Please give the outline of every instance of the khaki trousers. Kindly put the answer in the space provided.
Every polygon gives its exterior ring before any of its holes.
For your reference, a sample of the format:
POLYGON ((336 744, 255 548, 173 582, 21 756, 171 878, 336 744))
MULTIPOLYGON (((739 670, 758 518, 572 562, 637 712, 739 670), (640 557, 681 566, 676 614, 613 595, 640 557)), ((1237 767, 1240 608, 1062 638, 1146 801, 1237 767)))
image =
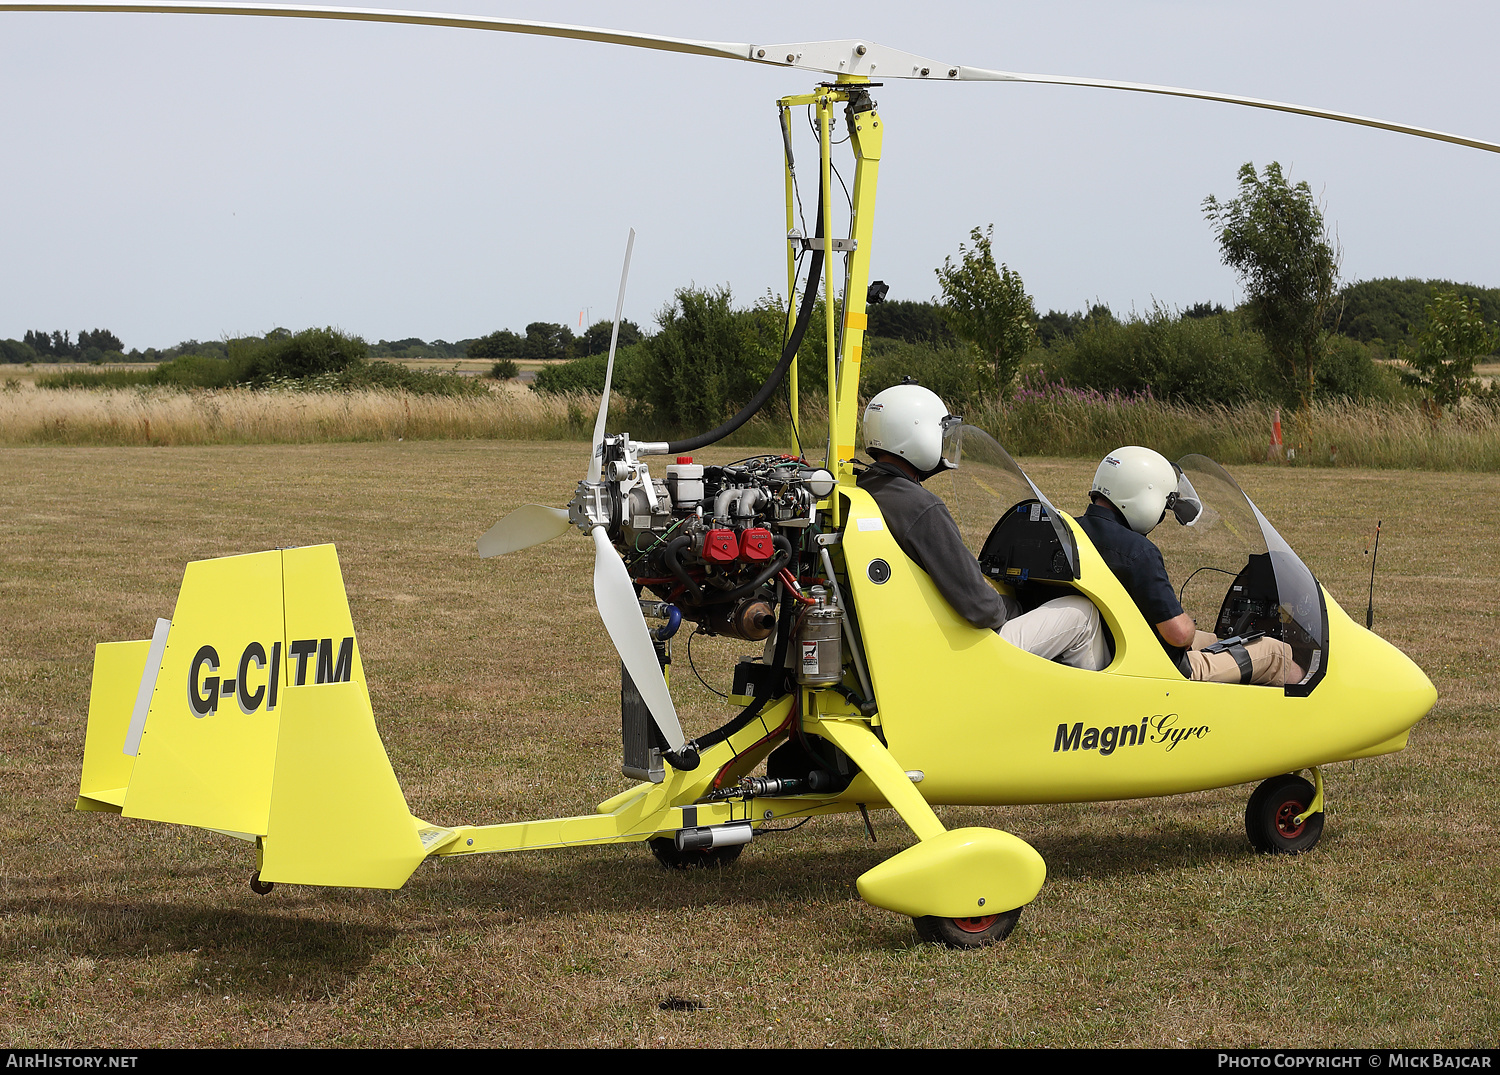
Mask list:
MULTIPOLYGON (((1191 669, 1191 679, 1198 681, 1239 684, 1242 680, 1241 668, 1230 652, 1204 653, 1202 649, 1219 641, 1214 634, 1196 630, 1192 646, 1185 654, 1191 669)), ((1264 637, 1244 646, 1252 665, 1251 683, 1256 685, 1284 686, 1292 661, 1291 647, 1280 641, 1264 637)))
POLYGON ((1108 650, 1100 625, 1099 611, 1086 597, 1072 595, 1049 601, 1028 613, 1010 619, 998 630, 1001 637, 1015 646, 1050 660, 1088 670, 1101 670, 1108 664, 1108 650))

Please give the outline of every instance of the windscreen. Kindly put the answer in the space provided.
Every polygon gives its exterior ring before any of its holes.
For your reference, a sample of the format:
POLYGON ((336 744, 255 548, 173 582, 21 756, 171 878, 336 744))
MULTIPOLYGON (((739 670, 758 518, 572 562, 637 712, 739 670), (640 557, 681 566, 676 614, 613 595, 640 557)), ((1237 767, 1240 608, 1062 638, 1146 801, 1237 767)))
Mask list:
POLYGON ((1176 463, 1183 477, 1179 490, 1188 490, 1203 505, 1190 525, 1181 525, 1170 516, 1150 534, 1162 552, 1170 577, 1179 588, 1181 602, 1202 630, 1211 630, 1220 637, 1260 630, 1291 644, 1296 662, 1309 672, 1301 685, 1288 685, 1288 693, 1305 693, 1319 680, 1326 661, 1326 614, 1320 589, 1311 572, 1225 470, 1205 455, 1188 455, 1176 463))
POLYGON ((1025 501, 1036 500, 1040 502, 1061 543, 1074 577, 1078 574, 1076 545, 1071 532, 1059 518, 1056 510, 1003 447, 981 427, 964 424, 946 430, 944 457, 954 468, 931 480, 928 485, 945 500, 960 530, 966 545, 978 556, 995 524, 1006 511, 1025 501))

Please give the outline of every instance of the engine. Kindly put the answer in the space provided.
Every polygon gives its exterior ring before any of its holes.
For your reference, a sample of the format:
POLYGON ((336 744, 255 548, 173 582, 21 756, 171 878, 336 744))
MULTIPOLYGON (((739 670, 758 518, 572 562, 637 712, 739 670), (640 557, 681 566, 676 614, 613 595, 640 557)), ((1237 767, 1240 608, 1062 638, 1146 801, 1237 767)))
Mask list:
POLYGON ((610 533, 634 581, 708 632, 759 641, 770 635, 776 625, 775 582, 784 571, 794 583, 804 536, 814 521, 817 502, 832 492, 836 482, 828 471, 787 456, 757 456, 725 466, 708 466, 683 456, 667 466, 664 479, 652 477, 644 464, 619 459, 608 473, 613 490, 610 533))

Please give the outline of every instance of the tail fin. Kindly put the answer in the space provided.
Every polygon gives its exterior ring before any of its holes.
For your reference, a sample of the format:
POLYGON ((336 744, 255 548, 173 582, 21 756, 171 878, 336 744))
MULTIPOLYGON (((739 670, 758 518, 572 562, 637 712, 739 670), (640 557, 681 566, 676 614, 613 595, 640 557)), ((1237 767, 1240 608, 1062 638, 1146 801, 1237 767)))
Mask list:
POLYGON ((259 839, 261 880, 333 886, 399 888, 425 856, 434 834, 411 816, 376 729, 335 548, 323 545, 189 563, 156 670, 150 642, 115 643, 98 646, 79 809, 119 809, 126 816, 191 825, 259 839), (131 700, 150 694, 143 728, 131 727, 131 700))

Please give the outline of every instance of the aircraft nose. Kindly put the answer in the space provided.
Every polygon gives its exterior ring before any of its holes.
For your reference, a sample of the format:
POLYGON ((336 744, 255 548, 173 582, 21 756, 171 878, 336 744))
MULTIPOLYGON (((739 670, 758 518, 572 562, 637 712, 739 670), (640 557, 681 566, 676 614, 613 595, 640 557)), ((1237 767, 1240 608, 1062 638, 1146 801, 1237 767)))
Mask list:
POLYGON ((1411 658, 1386 640, 1360 628, 1370 650, 1366 665, 1369 675, 1368 686, 1378 697, 1380 706, 1401 721, 1401 727, 1409 728, 1429 713, 1437 701, 1437 691, 1429 677, 1411 658))

